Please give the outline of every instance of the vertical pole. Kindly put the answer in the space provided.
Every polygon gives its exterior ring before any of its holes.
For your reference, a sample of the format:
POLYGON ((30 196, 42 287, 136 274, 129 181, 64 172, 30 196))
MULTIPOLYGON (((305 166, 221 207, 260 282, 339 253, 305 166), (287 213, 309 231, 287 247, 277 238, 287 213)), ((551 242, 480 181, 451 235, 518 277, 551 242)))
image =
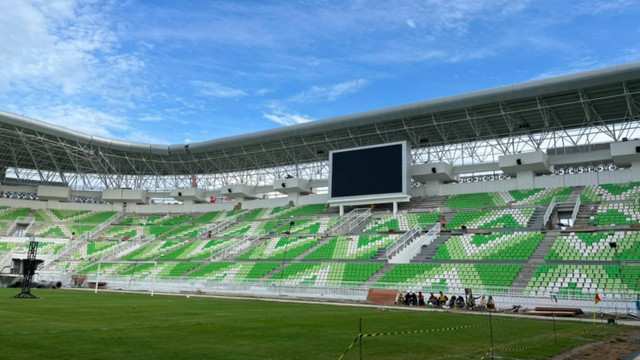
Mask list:
POLYGON ((97 295, 98 290, 99 278, 100 277, 101 261, 99 261, 98 264, 97 274, 95 288, 94 294, 95 292, 97 295))
POLYGON ((340 216, 344 216, 344 207, 345 206, 341 205, 339 207, 339 214, 340 216))
POLYGON ((394 216, 396 216, 398 211, 398 203, 399 202, 395 201, 393 203, 393 212, 394 216))
POLYGON ((154 296, 155 282, 156 278, 156 274, 157 262, 154 262, 153 276, 152 279, 151 295, 152 297, 154 296))
POLYGON ((359 347, 360 357, 359 355, 360 360, 362 360, 362 319, 360 316, 359 323, 359 347))
POLYGON ((492 322, 492 318, 491 311, 489 311, 489 315, 490 331, 490 345, 491 359, 493 360, 494 358, 494 350, 493 335, 492 322))
POLYGON ((555 318, 555 314, 556 313, 552 312, 553 322, 554 331, 555 345, 557 345, 557 332, 555 318))

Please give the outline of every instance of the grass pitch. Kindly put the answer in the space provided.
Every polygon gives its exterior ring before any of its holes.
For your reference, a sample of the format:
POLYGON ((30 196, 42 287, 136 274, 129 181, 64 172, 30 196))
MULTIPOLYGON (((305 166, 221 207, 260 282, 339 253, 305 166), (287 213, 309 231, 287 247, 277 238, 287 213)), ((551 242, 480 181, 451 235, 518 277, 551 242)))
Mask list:
MULTIPOLYGON (((374 308, 365 308, 269 302, 263 301, 144 295, 51 290, 33 290, 39 299, 11 299, 20 289, 0 289, 0 358, 7 359, 337 359, 357 335, 359 319, 363 321, 364 333, 376 333, 435 329, 472 325, 463 329, 412 334, 371 337, 363 339, 363 359, 410 359, 417 358, 480 359, 490 348, 488 317, 449 313, 402 311, 379 311, 374 308)), ((503 359, 544 359, 572 348, 626 330, 623 326, 557 321, 558 345, 554 345, 552 321, 509 319, 493 317, 493 332, 496 355, 503 359)), ((359 349, 357 343, 343 359, 359 359, 359 349)))

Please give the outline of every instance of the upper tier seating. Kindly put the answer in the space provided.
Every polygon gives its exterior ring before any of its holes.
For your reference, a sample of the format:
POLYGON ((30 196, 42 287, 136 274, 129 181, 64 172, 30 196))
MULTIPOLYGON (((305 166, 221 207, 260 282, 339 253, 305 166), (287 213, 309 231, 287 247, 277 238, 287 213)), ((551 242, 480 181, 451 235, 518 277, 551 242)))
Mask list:
POLYGON ((452 209, 461 209, 480 208, 501 207, 512 203, 516 205, 548 205, 555 196, 568 195, 574 190, 570 187, 562 187, 560 188, 540 188, 524 190, 512 190, 504 192, 475 193, 469 194, 451 195, 444 203, 452 209))
POLYGON ((272 238, 265 241, 261 244, 244 254, 237 257, 237 259, 293 259, 302 254, 309 249, 317 245, 319 241, 314 237, 284 237, 282 238, 272 238))
POLYGON ((634 298, 640 289, 640 266, 594 265, 541 265, 536 271, 526 288, 524 293, 533 296, 549 298, 552 294, 562 298, 574 298, 593 299, 596 292, 605 299, 616 298, 620 295, 613 296, 612 293, 626 293, 634 298))
MULTIPOLYGON (((341 217, 320 217, 322 218, 300 219, 295 220, 295 224, 291 229, 291 234, 313 234, 326 233, 341 217)), ((288 226, 286 221, 283 230, 288 231, 288 226)))
POLYGON ((617 245, 617 252, 620 261, 640 261, 640 232, 630 231, 609 231, 607 232, 583 233, 575 233, 565 234, 558 236, 546 257, 546 261, 617 261, 616 252, 608 243, 615 242, 617 245))
POLYGON ((595 226, 622 225, 626 225, 637 224, 640 217, 640 205, 636 203, 605 203, 598 206, 596 214, 591 216, 589 220, 589 223, 595 226))
POLYGON ((407 231, 417 225, 427 226, 425 225, 436 223, 443 214, 441 213, 404 213, 406 214, 390 215, 386 215, 381 218, 373 220, 364 231, 367 232, 378 232, 399 231, 407 231))
POLYGON ((83 210, 68 210, 46 209, 38 209, 35 213, 35 220, 40 222, 71 223, 84 223, 99 224, 108 220, 117 213, 112 211, 98 212, 83 210))
POLYGON ((195 238, 206 230, 206 225, 181 225, 168 232, 161 235, 161 238, 170 239, 188 239, 195 238))
POLYGON ((20 217, 25 217, 29 216, 30 212, 30 209, 26 208, 5 208, 7 207, 0 209, 0 220, 8 220, 13 221, 20 217))
POLYGON ((379 249, 388 247, 401 237, 401 235, 380 234, 382 235, 341 236, 333 238, 330 242, 320 247, 305 257, 305 259, 372 259, 379 249))
POLYGON ((211 282, 216 282, 239 283, 261 279, 282 264, 279 262, 212 262, 202 267, 187 275, 188 277, 193 278, 205 279, 211 282))
POLYGON ((52 224, 46 224, 35 233, 36 236, 45 237, 78 237, 83 235, 86 233, 93 231, 96 227, 95 225, 81 225, 59 224, 58 225, 52 224))
POLYGON ((634 200, 640 198, 640 182, 631 182, 633 183, 619 184, 590 185, 584 188, 581 194, 581 202, 600 202, 622 200, 634 200))
POLYGON ((435 260, 502 260, 521 261, 528 260, 538 246, 544 235, 539 232, 499 232, 490 234, 467 234, 459 236, 453 236, 445 243, 439 246, 437 251, 433 258, 435 260))
POLYGON ((286 229, 284 228, 285 222, 278 220, 270 220, 268 221, 250 221, 238 223, 226 229, 225 229, 214 236, 235 237, 239 237, 247 235, 264 235, 271 232, 275 233, 279 233, 288 230, 289 226, 287 222, 286 229))
POLYGON ((292 207, 287 206, 283 207, 277 207, 271 210, 271 212, 267 217, 274 218, 278 218, 283 219, 287 218, 296 217, 313 216, 326 211, 327 205, 325 204, 310 204, 312 205, 307 205, 292 207))
POLYGON ((151 216, 131 216, 124 218, 120 221, 120 224, 131 225, 153 225, 174 226, 194 221, 192 215, 153 215, 151 216))
POLYGON ((519 208, 495 210, 483 210, 460 212, 455 215, 446 225, 447 229, 458 229, 463 225, 470 229, 515 228, 526 228, 528 223, 531 219, 536 209, 532 207, 530 208, 519 208))
POLYGON ((273 283, 280 283, 285 285, 306 286, 359 286, 370 278, 384 266, 384 264, 376 263, 320 263, 303 262, 299 263, 293 263, 287 266, 282 270, 273 274, 270 279, 273 283))
POLYGON ((484 264, 398 264, 378 281, 377 286, 405 290, 428 292, 464 293, 464 288, 473 288, 479 296, 478 291, 485 291, 489 294, 497 294, 505 292, 512 283, 521 269, 522 265, 484 264))
POLYGON ((196 224, 212 223, 220 219, 224 213, 225 212, 219 211, 213 211, 215 212, 211 212, 205 213, 194 219, 193 218, 193 223, 196 224))

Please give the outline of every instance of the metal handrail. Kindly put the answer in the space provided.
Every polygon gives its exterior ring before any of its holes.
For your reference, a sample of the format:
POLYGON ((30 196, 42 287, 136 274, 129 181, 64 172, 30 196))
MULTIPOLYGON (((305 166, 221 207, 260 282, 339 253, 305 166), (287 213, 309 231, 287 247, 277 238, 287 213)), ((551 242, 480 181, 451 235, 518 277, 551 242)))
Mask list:
POLYGON ((344 216, 327 231, 329 234, 336 235, 340 235, 348 233, 371 216, 371 210, 369 209, 356 208, 344 216), (346 227, 346 231, 342 230, 346 227))

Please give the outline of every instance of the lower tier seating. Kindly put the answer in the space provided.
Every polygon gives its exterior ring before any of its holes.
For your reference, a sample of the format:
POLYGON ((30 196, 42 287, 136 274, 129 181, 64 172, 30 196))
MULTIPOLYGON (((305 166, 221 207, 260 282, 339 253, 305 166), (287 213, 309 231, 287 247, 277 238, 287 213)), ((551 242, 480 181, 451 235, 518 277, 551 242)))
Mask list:
POLYGON ((281 238, 272 238, 265 241, 261 244, 236 258, 240 259, 294 259, 318 244, 317 238, 311 237, 283 237, 281 238))
POLYGON ((531 296, 546 297, 553 295, 563 298, 574 298, 593 299, 596 293, 608 300, 622 293, 626 293, 634 297, 640 289, 640 266, 594 265, 541 265, 536 271, 526 288, 525 293, 531 296))
POLYGON ((473 288, 476 292, 483 291, 489 294, 497 294, 504 293, 513 282, 521 269, 522 265, 484 264, 397 264, 377 282, 376 286, 398 289, 427 292, 434 292, 441 291, 451 293, 464 293, 464 288, 473 288))
POLYGON ((212 282, 241 282, 254 281, 262 278, 282 264, 279 262, 215 262, 209 263, 187 275, 190 278, 205 279, 212 282))
POLYGON ((467 234, 459 236, 454 236, 449 239, 443 244, 439 246, 437 251, 433 258, 435 260, 509 260, 524 261, 529 259, 544 236, 541 232, 498 232, 490 234, 467 234))
POLYGON ((318 260, 321 259, 372 259, 380 248, 387 248, 401 237, 401 235, 381 234, 382 235, 341 236, 331 239, 329 243, 323 245, 304 258, 306 259, 318 260))
POLYGON ((198 240, 189 242, 186 246, 181 247, 163 256, 163 260, 177 260, 200 259, 207 259, 235 243, 239 240, 237 239, 213 239, 211 240, 198 240))
POLYGON ((558 236, 546 257, 546 261, 615 261, 619 260, 624 262, 629 261, 640 261, 640 232, 630 231, 607 231, 609 232, 577 233, 571 233, 558 236), (611 242, 616 243, 617 248, 615 249, 610 246, 611 242))
POLYGON ((282 270, 273 274, 270 279, 271 281, 285 285, 308 286, 359 286, 370 278, 384 266, 384 264, 376 263, 323 263, 301 262, 299 263, 293 263, 287 266, 282 270))
POLYGON ((181 240, 166 240, 164 241, 155 241, 148 245, 123 256, 122 257, 123 260, 131 260, 135 259, 140 260, 145 260, 158 258, 163 256, 172 252, 178 248, 185 245, 187 241, 181 240))

